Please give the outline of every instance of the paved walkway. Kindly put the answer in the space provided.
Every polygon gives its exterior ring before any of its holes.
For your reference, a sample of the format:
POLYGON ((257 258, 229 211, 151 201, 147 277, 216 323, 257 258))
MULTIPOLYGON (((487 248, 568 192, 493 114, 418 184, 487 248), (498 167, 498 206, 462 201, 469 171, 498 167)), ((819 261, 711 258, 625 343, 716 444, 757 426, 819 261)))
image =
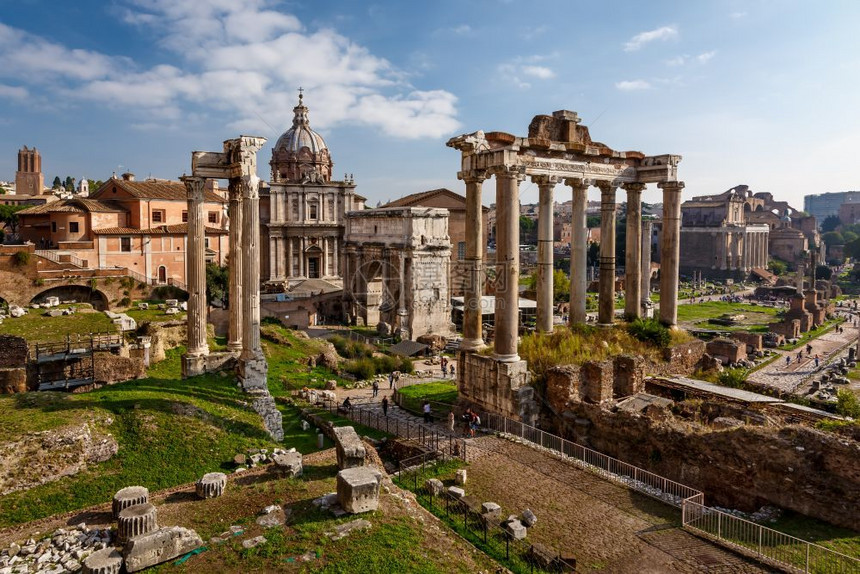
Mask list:
POLYGON ((860 329, 854 326, 854 321, 859 315, 849 314, 850 319, 842 324, 843 332, 838 334, 835 328, 809 342, 812 348, 811 354, 807 353, 805 346, 792 351, 775 351, 780 355, 775 361, 750 375, 748 381, 790 393, 802 392, 811 380, 812 376, 832 360, 837 359, 842 352, 843 348, 857 341, 860 329), (819 367, 815 367, 814 355, 819 355, 819 367), (798 354, 802 350, 802 358, 798 359, 798 354))

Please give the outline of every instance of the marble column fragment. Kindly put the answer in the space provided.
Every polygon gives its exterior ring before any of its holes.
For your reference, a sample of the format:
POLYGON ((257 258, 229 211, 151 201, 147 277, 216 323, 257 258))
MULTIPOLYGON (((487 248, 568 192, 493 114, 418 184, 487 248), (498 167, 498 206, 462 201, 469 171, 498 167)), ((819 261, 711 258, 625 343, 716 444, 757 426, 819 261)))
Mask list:
POLYGON ((660 303, 660 321, 671 328, 677 326, 677 304, 679 273, 680 246, 681 194, 684 187, 684 182, 665 182, 657 185, 663 190, 663 225, 661 241, 660 303))
POLYGON ((188 295, 187 320, 187 351, 182 360, 182 372, 184 377, 195 376, 205 373, 205 358, 209 353, 206 324, 207 320, 205 242, 205 216, 204 205, 205 179, 198 177, 182 177, 187 193, 187 228, 186 273, 188 295))

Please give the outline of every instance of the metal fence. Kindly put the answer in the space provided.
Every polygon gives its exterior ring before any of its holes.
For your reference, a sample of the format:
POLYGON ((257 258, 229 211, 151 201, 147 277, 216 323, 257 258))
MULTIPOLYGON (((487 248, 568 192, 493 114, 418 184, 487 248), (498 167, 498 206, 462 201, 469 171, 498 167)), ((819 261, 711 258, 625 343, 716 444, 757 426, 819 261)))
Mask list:
POLYGON ((572 460, 579 466, 596 473, 606 479, 617 483, 650 497, 655 498, 680 509, 684 499, 703 495, 700 491, 622 461, 521 422, 494 413, 481 413, 482 425, 492 431, 513 436, 572 460))
POLYGON ((345 408, 332 401, 323 401, 317 404, 332 414, 342 416, 361 424, 408 440, 414 440, 432 452, 442 456, 456 457, 466 461, 466 453, 467 445, 465 439, 441 431, 437 428, 422 424, 404 420, 391 416, 386 416, 378 410, 355 405, 349 408, 345 408))
POLYGON ((455 531, 489 555, 504 562, 509 569, 516 573, 575 572, 576 559, 562 555, 554 549, 541 544, 531 543, 524 539, 515 539, 507 532, 500 517, 482 514, 481 502, 468 496, 460 498, 446 492, 437 495, 425 487, 425 480, 436 477, 435 467, 439 460, 427 455, 423 455, 400 461, 400 469, 395 480, 402 487, 411 490, 421 505, 447 522, 455 531))
POLYGON ((741 553, 753 556, 764 562, 799 572, 821 574, 839 574, 860 573, 860 560, 821 546, 766 527, 762 525, 703 505, 700 500, 692 499, 683 500, 682 511, 682 520, 684 528, 737 550, 741 553))

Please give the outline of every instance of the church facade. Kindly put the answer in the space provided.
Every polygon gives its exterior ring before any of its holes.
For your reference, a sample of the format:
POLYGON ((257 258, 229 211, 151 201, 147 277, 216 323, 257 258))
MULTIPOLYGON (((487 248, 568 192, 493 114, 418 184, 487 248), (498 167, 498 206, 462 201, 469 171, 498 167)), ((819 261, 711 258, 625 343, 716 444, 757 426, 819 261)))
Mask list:
POLYGON ((310 128, 308 110, 300 94, 298 104, 294 109, 293 125, 278 140, 272 150, 270 186, 261 188, 260 207, 262 244, 261 278, 268 291, 289 291, 291 287, 310 279, 317 279, 340 282, 342 278, 343 245, 346 212, 365 209, 365 198, 357 194, 353 177, 346 175, 340 182, 332 179, 333 164, 330 152, 321 136, 310 128))

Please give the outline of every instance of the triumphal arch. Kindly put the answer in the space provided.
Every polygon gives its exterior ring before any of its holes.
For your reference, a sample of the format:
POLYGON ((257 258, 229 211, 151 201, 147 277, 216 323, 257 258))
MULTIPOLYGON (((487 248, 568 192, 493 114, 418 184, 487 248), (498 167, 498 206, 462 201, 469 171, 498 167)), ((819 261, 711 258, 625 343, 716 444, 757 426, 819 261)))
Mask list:
POLYGON ((642 238, 641 195, 647 184, 654 183, 663 191, 660 288, 660 322, 673 327, 677 322, 677 296, 679 263, 680 199, 684 184, 677 179, 677 168, 682 156, 669 154, 648 156, 638 151, 617 151, 591 139, 588 128, 582 125, 576 112, 564 110, 534 117, 525 138, 506 133, 477 131, 450 139, 447 145, 461 152, 461 168, 457 177, 466 183, 467 213, 466 261, 470 276, 466 289, 461 364, 462 389, 469 399, 486 408, 528 420, 532 415, 526 406, 531 390, 527 388, 527 368, 518 356, 519 214, 519 183, 529 177, 539 187, 537 325, 539 331, 551 332, 553 312, 553 190, 560 182, 571 188, 573 202, 572 219, 570 324, 586 322, 586 211, 588 187, 595 186, 601 190, 601 228, 598 324, 612 325, 615 313, 615 243, 616 191, 622 187, 627 198, 625 313, 629 318, 639 317, 646 293, 642 293, 642 238), (484 257, 482 243, 481 195, 483 182, 493 176, 496 181, 496 280, 494 353, 490 358, 471 352, 483 346, 480 300, 484 276, 484 257))

